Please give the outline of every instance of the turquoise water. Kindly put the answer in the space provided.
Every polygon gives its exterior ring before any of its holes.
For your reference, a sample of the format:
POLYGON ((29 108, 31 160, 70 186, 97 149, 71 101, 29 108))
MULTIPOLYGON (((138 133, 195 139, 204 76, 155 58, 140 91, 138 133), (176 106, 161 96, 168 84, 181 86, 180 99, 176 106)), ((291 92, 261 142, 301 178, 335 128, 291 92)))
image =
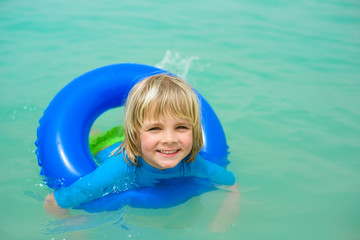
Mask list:
MULTIPOLYGON (((252 239, 360 239, 360 2, 353 0, 311 0, 295 1, 273 0, 175 1, 89 1, 1 0, 0 5, 0 143, 1 156, 0 165, 0 239, 252 239), (237 216, 222 233, 212 232, 211 223, 227 193, 223 191, 209 193, 174 208, 161 210, 148 210, 127 208, 114 212, 87 214, 81 211, 72 211, 73 217, 63 222, 47 216, 43 209, 43 199, 50 191, 41 181, 34 151, 38 120, 54 95, 74 77, 98 67, 119 62, 134 62, 161 66, 185 77, 208 100, 219 116, 226 133, 231 152, 229 169, 236 175, 241 195, 240 203, 232 207, 237 216)), ((117 123, 118 117, 110 115, 98 127, 105 128, 117 123)))

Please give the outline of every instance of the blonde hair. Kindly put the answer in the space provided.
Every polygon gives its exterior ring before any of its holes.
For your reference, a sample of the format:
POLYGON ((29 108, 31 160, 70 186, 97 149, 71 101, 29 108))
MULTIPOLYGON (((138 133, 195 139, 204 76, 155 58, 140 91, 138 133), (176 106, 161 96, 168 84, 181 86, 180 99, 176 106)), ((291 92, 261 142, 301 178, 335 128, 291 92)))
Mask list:
POLYGON ((144 79, 136 84, 131 90, 127 98, 126 107, 124 129, 125 127, 125 139, 117 150, 115 154, 123 152, 126 161, 130 160, 133 164, 137 165, 137 157, 141 155, 139 143, 139 134, 145 118, 155 119, 166 118, 177 118, 187 120, 192 126, 192 130, 193 144, 187 162, 193 162, 196 156, 200 151, 203 144, 203 139, 200 115, 200 109, 198 97, 187 82, 175 76, 166 74, 157 74, 144 79))

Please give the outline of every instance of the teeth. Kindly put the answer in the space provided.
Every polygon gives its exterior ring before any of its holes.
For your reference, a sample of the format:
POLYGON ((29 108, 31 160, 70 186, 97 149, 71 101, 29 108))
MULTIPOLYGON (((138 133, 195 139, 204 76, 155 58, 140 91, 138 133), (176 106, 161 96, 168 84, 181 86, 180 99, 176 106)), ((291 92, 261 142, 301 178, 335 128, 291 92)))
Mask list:
POLYGON ((166 154, 171 154, 177 152, 177 150, 171 150, 169 151, 163 150, 159 152, 166 154))

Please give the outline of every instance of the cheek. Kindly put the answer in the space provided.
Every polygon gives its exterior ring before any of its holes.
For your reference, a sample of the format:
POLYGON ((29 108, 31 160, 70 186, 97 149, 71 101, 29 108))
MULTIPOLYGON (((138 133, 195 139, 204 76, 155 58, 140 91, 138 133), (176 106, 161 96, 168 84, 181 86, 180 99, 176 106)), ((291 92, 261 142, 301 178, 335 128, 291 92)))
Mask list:
POLYGON ((189 135, 188 133, 185 137, 184 135, 183 141, 183 145, 189 148, 192 148, 193 142, 193 138, 191 132, 189 135))
POLYGON ((139 144, 141 147, 142 151, 147 150, 153 148, 156 144, 157 140, 153 136, 146 134, 141 134, 139 140, 139 144))

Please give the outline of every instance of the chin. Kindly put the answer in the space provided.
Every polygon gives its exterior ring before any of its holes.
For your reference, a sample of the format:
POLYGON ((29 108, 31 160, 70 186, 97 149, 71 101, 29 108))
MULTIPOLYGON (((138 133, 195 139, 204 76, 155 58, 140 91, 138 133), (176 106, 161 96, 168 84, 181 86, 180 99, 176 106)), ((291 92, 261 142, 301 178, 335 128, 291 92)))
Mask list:
POLYGON ((161 168, 165 170, 166 169, 172 168, 176 167, 179 163, 180 162, 176 162, 172 163, 165 163, 160 165, 161 168))

